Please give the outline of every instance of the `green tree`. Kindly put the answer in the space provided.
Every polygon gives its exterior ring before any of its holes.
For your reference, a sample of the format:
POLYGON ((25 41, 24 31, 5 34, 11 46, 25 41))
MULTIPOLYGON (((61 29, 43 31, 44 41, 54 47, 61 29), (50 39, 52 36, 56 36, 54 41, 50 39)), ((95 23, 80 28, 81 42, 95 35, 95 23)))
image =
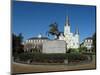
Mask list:
POLYGON ((94 33, 92 37, 93 39, 93 49, 92 49, 94 53, 96 50, 96 33, 94 33))
POLYGON ((69 48, 67 52, 68 53, 78 53, 79 51, 79 49, 71 48, 69 48))
POLYGON ((85 47, 80 47, 79 50, 79 52, 87 52, 87 48, 85 47))
POLYGON ((12 52, 13 54, 16 53, 17 49, 16 51, 16 47, 17 43, 16 45, 17 39, 16 41, 17 37, 13 32, 12 37, 12 52))
POLYGON ((12 34, 12 54, 14 55, 16 53, 22 53, 24 51, 24 47, 22 43, 23 39, 23 37, 21 33, 18 35, 18 36, 13 33, 12 34))
POLYGON ((60 34, 58 27, 58 25, 55 21, 55 23, 53 23, 49 25, 49 29, 48 33, 52 35, 55 35, 56 37, 56 39, 58 39, 60 34))

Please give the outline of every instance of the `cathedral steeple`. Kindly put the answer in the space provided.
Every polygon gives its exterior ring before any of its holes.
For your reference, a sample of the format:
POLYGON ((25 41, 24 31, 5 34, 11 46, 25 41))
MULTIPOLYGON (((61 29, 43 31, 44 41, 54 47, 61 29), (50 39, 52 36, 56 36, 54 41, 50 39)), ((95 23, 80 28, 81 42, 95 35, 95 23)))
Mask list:
POLYGON ((66 16, 66 24, 64 25, 69 26, 70 26, 69 20, 69 16, 66 16))
POLYGON ((77 25, 76 27, 75 34, 79 34, 79 30, 77 25))
POLYGON ((70 34, 70 26, 69 19, 69 15, 68 17, 67 15, 65 24, 64 29, 64 35, 70 34))

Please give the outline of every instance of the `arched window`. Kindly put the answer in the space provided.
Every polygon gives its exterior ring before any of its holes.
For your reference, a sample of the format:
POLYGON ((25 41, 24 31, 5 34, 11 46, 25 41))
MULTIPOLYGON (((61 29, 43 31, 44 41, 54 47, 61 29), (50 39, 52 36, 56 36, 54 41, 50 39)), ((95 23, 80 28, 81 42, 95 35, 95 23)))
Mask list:
POLYGON ((26 43, 28 43, 28 40, 26 40, 26 43))
POLYGON ((92 40, 89 41, 92 43, 92 40))
POLYGON ((34 45, 36 43, 35 39, 34 41, 34 45))
POLYGON ((38 40, 38 43, 40 43, 40 40, 38 40))
POLYGON ((30 43, 30 40, 27 41, 30 43))
POLYGON ((90 42, 90 39, 88 39, 88 42, 90 42))
POLYGON ((87 40, 84 41, 87 42, 87 40))

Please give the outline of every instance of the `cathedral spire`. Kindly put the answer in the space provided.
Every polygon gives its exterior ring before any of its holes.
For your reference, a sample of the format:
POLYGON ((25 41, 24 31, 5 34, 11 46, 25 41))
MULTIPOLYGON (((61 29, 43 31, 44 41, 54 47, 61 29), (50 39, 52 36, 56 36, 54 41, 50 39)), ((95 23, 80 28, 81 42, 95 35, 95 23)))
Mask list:
POLYGON ((76 27, 75 34, 79 34, 79 30, 77 25, 76 27))
POLYGON ((64 25, 69 26, 70 26, 69 20, 69 16, 66 16, 66 24, 64 25))
POLYGON ((66 22, 64 28, 64 35, 69 34, 70 34, 70 25, 69 20, 69 16, 66 17, 66 22))

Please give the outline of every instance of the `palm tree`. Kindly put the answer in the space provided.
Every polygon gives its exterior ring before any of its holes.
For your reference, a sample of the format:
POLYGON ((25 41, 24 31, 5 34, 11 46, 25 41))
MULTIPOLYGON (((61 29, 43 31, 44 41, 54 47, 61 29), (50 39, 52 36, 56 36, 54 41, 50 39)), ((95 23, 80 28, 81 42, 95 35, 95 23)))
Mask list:
POLYGON ((55 21, 55 23, 53 23, 49 25, 49 29, 48 33, 57 37, 54 39, 58 39, 60 34, 60 33, 58 29, 58 25, 55 21))

